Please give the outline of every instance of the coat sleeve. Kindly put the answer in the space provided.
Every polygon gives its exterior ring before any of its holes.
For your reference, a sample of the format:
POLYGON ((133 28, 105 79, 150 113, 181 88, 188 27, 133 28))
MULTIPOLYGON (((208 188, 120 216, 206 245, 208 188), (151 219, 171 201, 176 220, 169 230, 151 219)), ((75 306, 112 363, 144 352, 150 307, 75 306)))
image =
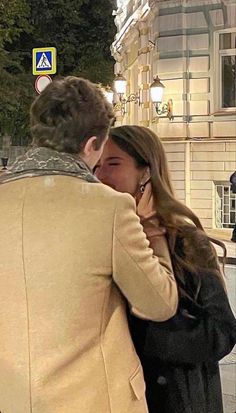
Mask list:
POLYGON ((170 263, 167 244, 166 242, 161 246, 167 250, 161 254, 161 259, 153 255, 153 251, 149 247, 149 243, 144 233, 138 217, 135 212, 136 207, 133 199, 128 195, 123 195, 119 199, 118 205, 115 212, 113 234, 113 278, 116 283, 129 302, 132 308, 132 312, 139 317, 162 321, 168 319, 174 315, 177 309, 178 299, 177 287, 170 263), (167 255, 168 259, 164 259, 167 255))
MULTIPOLYGON (((229 304, 228 298, 222 285, 218 278, 213 274, 203 274, 200 295, 200 302, 199 309, 195 308, 195 315, 192 319, 185 318, 179 314, 169 321, 162 323, 156 323, 150 322, 148 326, 144 351, 147 357, 154 359, 160 359, 175 365, 192 364, 196 365, 200 363, 212 361, 218 361, 230 352, 236 343, 236 321, 229 304)), ((194 314, 194 309, 191 308, 191 303, 189 304, 181 301, 180 307, 185 308, 190 314, 194 314)))

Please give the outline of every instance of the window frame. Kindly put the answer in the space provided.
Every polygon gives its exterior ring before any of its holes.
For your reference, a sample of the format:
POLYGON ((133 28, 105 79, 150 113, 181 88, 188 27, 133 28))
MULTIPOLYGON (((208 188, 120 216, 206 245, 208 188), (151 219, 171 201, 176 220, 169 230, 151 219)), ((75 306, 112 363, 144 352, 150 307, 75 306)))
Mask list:
POLYGON ((223 107, 222 94, 222 73, 223 57, 226 56, 234 56, 236 60, 236 48, 226 49, 220 49, 220 35, 222 34, 231 33, 229 34, 235 33, 236 36, 236 28, 230 28, 228 29, 220 30, 215 33, 215 64, 216 72, 215 70, 216 75, 214 84, 215 86, 215 100, 216 104, 215 111, 220 113, 224 113, 227 114, 228 112, 233 113, 231 112, 235 113, 236 109, 236 106, 228 107, 227 108, 223 107))

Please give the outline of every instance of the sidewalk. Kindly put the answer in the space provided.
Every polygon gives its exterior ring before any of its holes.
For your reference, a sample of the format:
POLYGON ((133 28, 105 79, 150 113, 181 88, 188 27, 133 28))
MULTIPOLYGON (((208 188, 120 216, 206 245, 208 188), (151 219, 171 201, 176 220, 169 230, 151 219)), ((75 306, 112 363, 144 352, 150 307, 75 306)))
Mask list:
MULTIPOLYGON (((232 229, 207 229, 206 231, 207 235, 218 240, 222 241, 226 247, 227 253, 226 263, 229 264, 236 264, 236 243, 234 243, 229 239, 231 239, 232 229)), ((216 249, 217 253, 219 257, 222 257, 223 255, 221 247, 218 246, 214 244, 214 246, 216 249)))

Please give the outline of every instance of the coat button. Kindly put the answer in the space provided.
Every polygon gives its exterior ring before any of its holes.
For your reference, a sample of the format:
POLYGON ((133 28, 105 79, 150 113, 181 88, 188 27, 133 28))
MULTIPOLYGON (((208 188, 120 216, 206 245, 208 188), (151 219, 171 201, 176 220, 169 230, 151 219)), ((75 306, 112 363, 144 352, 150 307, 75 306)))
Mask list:
POLYGON ((165 377, 163 376, 158 376, 157 381, 158 384, 163 386, 167 384, 167 381, 165 377))

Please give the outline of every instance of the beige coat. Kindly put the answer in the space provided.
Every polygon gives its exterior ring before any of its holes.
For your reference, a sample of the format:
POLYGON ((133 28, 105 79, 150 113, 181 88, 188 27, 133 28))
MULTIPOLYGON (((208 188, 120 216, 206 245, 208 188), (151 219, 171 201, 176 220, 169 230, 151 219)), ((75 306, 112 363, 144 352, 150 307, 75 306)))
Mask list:
POLYGON ((134 202, 129 195, 120 194, 99 183, 89 183, 80 179, 66 176, 43 176, 31 178, 26 178, 0 185, 0 337, 0 412, 5 413, 146 413, 145 388, 141 367, 129 334, 126 318, 126 306, 120 291, 126 296, 136 313, 154 320, 166 320, 176 312, 177 294, 175 281, 168 267, 160 266, 159 260, 153 256, 136 214, 134 202))

